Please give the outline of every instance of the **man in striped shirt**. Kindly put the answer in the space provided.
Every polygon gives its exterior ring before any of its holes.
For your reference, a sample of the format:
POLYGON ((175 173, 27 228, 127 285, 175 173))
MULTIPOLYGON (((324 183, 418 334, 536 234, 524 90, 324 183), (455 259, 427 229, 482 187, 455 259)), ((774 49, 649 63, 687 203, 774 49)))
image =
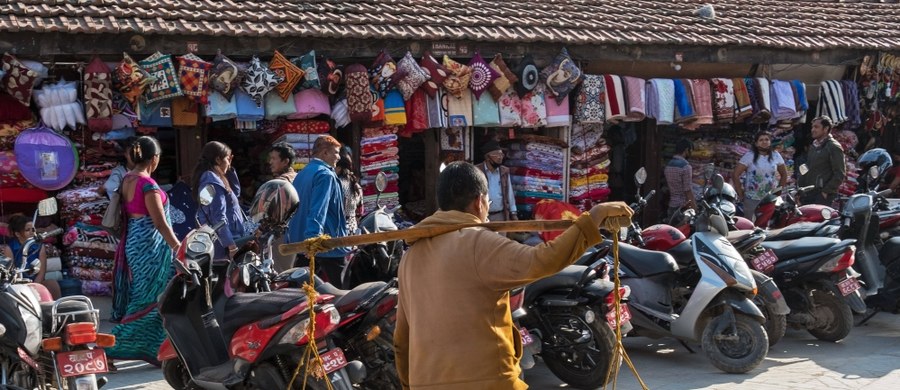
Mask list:
POLYGON ((670 195, 666 219, 670 218, 681 209, 694 208, 696 203, 692 187, 692 168, 686 159, 688 158, 693 147, 691 141, 686 139, 682 139, 677 142, 675 150, 675 154, 664 169, 664 173, 669 190, 670 195))

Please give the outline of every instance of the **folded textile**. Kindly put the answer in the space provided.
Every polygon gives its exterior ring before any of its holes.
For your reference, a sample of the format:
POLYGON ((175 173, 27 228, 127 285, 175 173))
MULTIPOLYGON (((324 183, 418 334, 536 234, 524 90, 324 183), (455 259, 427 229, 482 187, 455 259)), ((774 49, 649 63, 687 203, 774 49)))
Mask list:
POLYGON ((646 83, 644 79, 627 76, 622 77, 625 94, 627 101, 627 115, 625 119, 626 122, 636 122, 644 120, 646 116, 646 83))
POLYGON ((770 96, 771 95, 770 101, 772 105, 772 119, 770 123, 779 120, 789 120, 796 116, 796 111, 797 105, 794 99, 794 94, 790 81, 775 80, 771 80, 770 96))
POLYGON ((555 172, 547 171, 525 167, 510 167, 510 176, 514 175, 526 177, 530 177, 547 179, 554 180, 561 180, 563 176, 561 172, 555 172))
POLYGON ((670 79, 661 79, 658 78, 649 80, 647 87, 646 99, 647 105, 646 110, 647 116, 656 119, 657 124, 664 125, 674 123, 675 101, 674 81, 670 79))
POLYGON ((750 120, 756 123, 766 123, 770 119, 772 114, 769 87, 770 89, 770 83, 766 78, 757 78, 753 79, 753 92, 751 92, 751 96, 755 98, 758 103, 757 106, 758 111, 754 113, 754 117, 750 120))
POLYGON ((791 83, 794 87, 797 92, 798 97, 797 99, 798 107, 798 111, 807 111, 809 108, 808 100, 806 93, 806 88, 805 83, 799 80, 791 80, 791 83))
POLYGON ((605 103, 605 90, 604 77, 600 75, 585 75, 575 105, 575 122, 586 124, 590 123, 597 124, 603 124, 605 121, 605 113, 604 109, 605 103))
POLYGON ((390 160, 381 161, 377 163, 369 164, 365 164, 361 165, 361 170, 368 171, 381 169, 390 167, 394 167, 399 165, 399 161, 395 159, 390 160))
POLYGON ((106 281, 86 280, 82 280, 82 294, 89 296, 112 296, 112 282, 106 281))
POLYGON ((696 116, 693 106, 693 97, 691 93, 691 85, 689 79, 673 79, 674 88, 675 108, 675 123, 683 124, 694 120, 696 116))
POLYGON ((708 125, 713 123, 712 93, 709 81, 704 79, 690 79, 691 91, 693 102, 693 107, 696 114, 695 119, 685 128, 691 128, 695 129, 702 125, 708 125))
POLYGON ((846 104, 841 83, 839 80, 828 80, 820 83, 820 92, 816 116, 826 115, 832 120, 835 125, 842 123, 847 120, 846 111, 846 104))
POLYGON ((565 154, 565 146, 562 146, 537 142, 513 142, 508 145, 509 149, 515 151, 541 151, 558 154, 562 156, 565 154))
POLYGON ((627 115, 625 93, 621 77, 616 75, 605 74, 604 76, 604 108, 606 121, 619 121, 625 119, 627 115))
POLYGON ((551 164, 545 163, 538 161, 522 160, 510 159, 511 160, 506 160, 505 165, 512 167, 522 167, 550 171, 562 171, 563 167, 562 164, 551 164))
POLYGON ((541 161, 547 163, 553 163, 564 164, 564 155, 556 153, 547 152, 543 151, 512 151, 508 153, 508 158, 513 159, 531 159, 541 161))
POLYGON ((734 122, 735 108, 735 97, 733 80, 725 78, 715 78, 711 80, 713 92, 714 117, 716 122, 722 124, 728 124, 734 122))
POLYGON ((511 175, 510 180, 513 185, 536 187, 555 187, 562 188, 562 181, 543 178, 531 177, 525 176, 511 175))
POLYGON ((382 126, 380 127, 372 127, 363 129, 362 133, 362 137, 365 139, 381 137, 381 136, 396 135, 398 132, 399 126, 382 126))
POLYGON ((753 108, 749 92, 746 84, 743 78, 733 78, 733 84, 735 99, 735 111, 734 122, 742 122, 750 118, 753 114, 753 108))
POLYGON ((609 178, 607 174, 598 173, 590 176, 584 176, 570 179, 570 186, 574 187, 592 184, 603 183, 607 183, 609 178))
POLYGON ((293 133, 289 133, 280 136, 271 143, 279 143, 283 142, 290 143, 313 143, 323 134, 309 134, 293 133))
POLYGON ((382 152, 390 150, 394 150, 394 154, 397 154, 399 150, 399 143, 395 141, 391 141, 393 142, 380 143, 361 145, 360 152, 361 154, 365 154, 382 152))
POLYGON ((363 145, 367 145, 385 143, 396 142, 399 137, 395 134, 381 134, 383 135, 364 136, 360 143, 363 145))
POLYGON ((535 191, 519 191, 517 189, 514 193, 518 203, 520 197, 525 198, 550 199, 562 200, 564 196, 560 193, 539 192, 535 191))

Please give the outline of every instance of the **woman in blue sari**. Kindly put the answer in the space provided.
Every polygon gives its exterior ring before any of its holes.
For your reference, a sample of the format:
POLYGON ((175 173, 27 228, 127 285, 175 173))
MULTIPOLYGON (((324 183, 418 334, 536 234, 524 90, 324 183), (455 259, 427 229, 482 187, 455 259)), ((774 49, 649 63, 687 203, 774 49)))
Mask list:
POLYGON ((128 221, 125 234, 125 264, 117 268, 116 291, 126 297, 126 310, 120 324, 113 328, 112 332, 116 337, 116 345, 106 351, 110 359, 143 360, 155 365, 160 365, 156 358, 158 350, 165 337, 165 333, 157 308, 157 298, 174 275, 173 256, 180 244, 172 229, 168 214, 169 204, 166 194, 151 177, 159 163, 161 148, 157 140, 151 137, 143 136, 134 141, 128 151, 135 167, 123 177, 122 186, 123 209, 128 221))

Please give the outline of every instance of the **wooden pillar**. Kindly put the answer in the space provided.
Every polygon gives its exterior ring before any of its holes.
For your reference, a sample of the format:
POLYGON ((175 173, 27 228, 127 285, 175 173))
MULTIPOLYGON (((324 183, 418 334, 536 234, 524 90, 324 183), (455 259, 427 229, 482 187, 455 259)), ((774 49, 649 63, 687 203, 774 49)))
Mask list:
POLYGON ((662 142, 658 126, 654 119, 647 119, 646 128, 644 133, 646 136, 643 142, 643 162, 648 174, 647 181, 642 188, 642 194, 645 194, 652 190, 656 190, 657 192, 653 199, 648 202, 642 217, 642 226, 649 226, 657 223, 664 210, 659 200, 662 195, 660 190, 661 186, 663 172, 662 151, 662 142))
POLYGON ((428 129, 422 134, 425 151, 425 187, 424 191, 428 216, 437 210, 436 189, 437 178, 440 172, 440 166, 441 162, 440 155, 440 137, 437 129, 428 129))
POLYGON ((177 137, 177 156, 178 160, 177 167, 177 174, 179 179, 189 183, 194 169, 201 155, 202 149, 206 142, 207 136, 207 132, 204 126, 195 126, 193 127, 180 127, 176 129, 177 137))

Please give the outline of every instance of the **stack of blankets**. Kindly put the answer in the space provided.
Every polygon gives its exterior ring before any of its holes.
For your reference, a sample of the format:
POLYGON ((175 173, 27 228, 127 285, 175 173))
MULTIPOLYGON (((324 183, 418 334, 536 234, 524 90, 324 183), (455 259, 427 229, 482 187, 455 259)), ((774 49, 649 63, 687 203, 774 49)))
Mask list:
POLYGON ((594 204, 602 202, 608 198, 610 191, 608 184, 608 171, 610 163, 609 155, 610 149, 603 137, 602 126, 593 125, 581 125, 577 124, 572 128, 571 147, 571 164, 569 182, 569 202, 584 211, 589 210, 594 204))
POLYGON ((327 134, 330 129, 330 122, 323 120, 289 120, 280 122, 277 130, 270 136, 271 144, 283 142, 288 144, 294 149, 295 155, 295 170, 299 171, 309 163, 314 144, 321 135, 327 134))
POLYGON ((376 198, 379 205, 385 206, 388 211, 392 211, 400 206, 399 197, 399 147, 397 135, 399 126, 384 126, 382 127, 364 129, 360 146, 360 169, 361 173, 360 182, 363 189, 363 204, 364 210, 373 210, 376 206, 376 198), (374 179, 379 172, 384 172, 387 176, 387 185, 379 198, 374 179))
POLYGON ((564 186, 562 180, 562 173, 565 168, 565 156, 567 145, 563 141, 550 137, 534 135, 522 135, 515 139, 507 141, 508 154, 504 164, 510 168, 510 176, 518 209, 530 215, 533 211, 534 205, 544 199, 559 200, 564 199, 564 186))
POLYGON ((12 120, 10 121, 0 121, 0 202, 35 203, 46 197, 46 193, 42 190, 34 188, 22 175, 15 157, 14 146, 18 134, 34 125, 34 120, 12 120))
POLYGON ((62 220, 67 222, 68 228, 63 239, 65 247, 63 258, 71 277, 82 281, 82 290, 85 295, 102 296, 110 296, 112 291, 111 287, 115 254, 119 239, 101 227, 103 215, 110 201, 104 196, 99 195, 98 190, 103 182, 97 181, 83 186, 60 192, 57 197, 60 202, 60 211, 62 220))

